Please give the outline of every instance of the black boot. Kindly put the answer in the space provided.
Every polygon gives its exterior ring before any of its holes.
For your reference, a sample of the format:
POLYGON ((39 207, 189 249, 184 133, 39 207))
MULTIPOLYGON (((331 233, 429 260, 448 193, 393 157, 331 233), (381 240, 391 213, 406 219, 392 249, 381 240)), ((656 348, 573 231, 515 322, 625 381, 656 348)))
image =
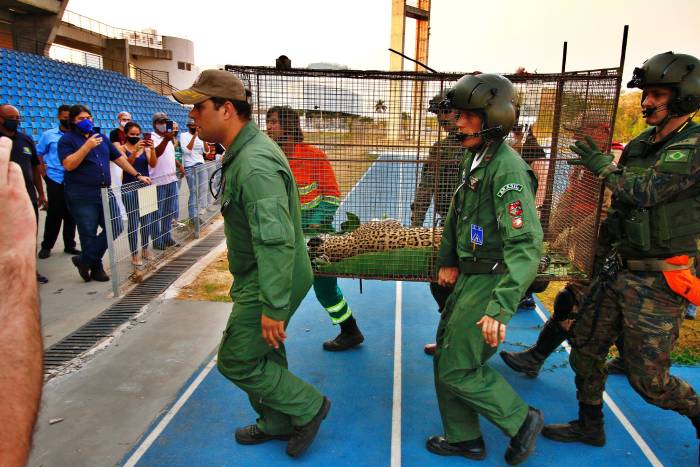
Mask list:
POLYGON ((295 427, 287 444, 286 453, 290 456, 295 458, 301 455, 311 444, 316 436, 321 424, 326 417, 330 409, 331 404, 329 399, 324 396, 322 406, 312 420, 305 425, 300 427, 295 427))
POLYGON ((520 352, 513 352, 501 351, 500 356, 509 367, 515 371, 522 373, 529 377, 533 378, 537 377, 542 366, 547 357, 566 339, 567 333, 561 327, 559 323, 550 318, 544 325, 535 345, 524 351, 520 352))
POLYGON ((546 438, 556 441, 565 442, 579 442, 600 447, 604 446, 606 442, 603 419, 602 405, 591 405, 579 403, 579 419, 571 421, 565 424, 555 424, 547 425, 543 428, 542 433, 546 438))
POLYGON ((323 343, 324 350, 331 351, 343 351, 359 345, 364 341, 364 337, 359 329, 353 316, 351 316, 340 324, 341 329, 341 333, 333 339, 323 343))
POLYGON ((239 444, 250 445, 260 444, 272 440, 284 440, 288 441, 291 437, 291 434, 270 435, 260 430, 256 423, 240 428, 236 429, 234 437, 239 444))
POLYGON ((444 456, 460 456, 474 460, 480 460, 486 457, 485 443, 482 437, 472 440, 454 443, 450 443, 442 436, 435 435, 429 438, 426 443, 426 449, 432 453, 444 456))
POLYGON ((544 425, 544 419, 541 411, 529 406, 527 416, 516 435, 512 438, 508 447, 505 453, 505 459, 508 465, 517 465, 523 462, 531 454, 534 449, 536 440, 544 425))

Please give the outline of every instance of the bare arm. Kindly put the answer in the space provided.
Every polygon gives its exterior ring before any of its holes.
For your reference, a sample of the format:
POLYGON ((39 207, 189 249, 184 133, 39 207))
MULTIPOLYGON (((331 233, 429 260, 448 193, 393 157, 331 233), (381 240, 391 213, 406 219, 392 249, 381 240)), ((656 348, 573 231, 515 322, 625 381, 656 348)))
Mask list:
POLYGON ((9 162, 11 142, 3 137, 0 141, 0 202, 4 208, 0 212, 0 268, 0 273, 10 287, 0 303, 0 351, 4 357, 0 360, 0 393, 3 399, 0 409, 0 419, 7 422, 0 424, 0 465, 17 466, 25 465, 31 444, 32 433, 40 401, 42 386, 42 340, 40 326, 35 257, 36 240, 34 235, 26 235, 36 230, 36 221, 19 166, 9 162))
POLYGON ((117 165, 124 170, 123 171, 133 176, 142 182, 146 184, 150 184, 151 182, 150 178, 142 174, 139 174, 137 170, 130 164, 125 156, 122 156, 112 161, 117 165))
POLYGON ((157 157, 160 157, 164 152, 168 144, 172 141, 173 135, 172 133, 166 133, 163 137, 161 142, 160 142, 158 146, 155 147, 155 152, 157 157))

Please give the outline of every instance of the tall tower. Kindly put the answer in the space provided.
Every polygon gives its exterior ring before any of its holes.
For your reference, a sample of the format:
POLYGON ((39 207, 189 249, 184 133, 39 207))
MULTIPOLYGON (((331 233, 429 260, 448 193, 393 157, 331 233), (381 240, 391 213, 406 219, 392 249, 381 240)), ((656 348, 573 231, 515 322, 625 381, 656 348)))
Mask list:
MULTIPOLYGON (((415 59, 427 65, 428 55, 430 8, 431 0, 392 0, 392 19, 390 43, 391 48, 399 52, 404 53, 406 23, 406 18, 413 18, 416 23, 415 46, 415 59)), ((408 106, 402 106, 401 101, 403 94, 401 82, 392 81, 390 89, 389 110, 390 108, 389 135, 390 139, 399 139, 401 135, 401 115, 408 106)), ((419 117, 423 111, 424 91, 424 83, 415 83, 411 92, 410 113, 411 117, 409 138, 416 139, 419 117)), ((390 71, 403 71, 403 57, 390 52, 390 71)), ((414 71, 425 71, 421 65, 415 64, 414 71)))

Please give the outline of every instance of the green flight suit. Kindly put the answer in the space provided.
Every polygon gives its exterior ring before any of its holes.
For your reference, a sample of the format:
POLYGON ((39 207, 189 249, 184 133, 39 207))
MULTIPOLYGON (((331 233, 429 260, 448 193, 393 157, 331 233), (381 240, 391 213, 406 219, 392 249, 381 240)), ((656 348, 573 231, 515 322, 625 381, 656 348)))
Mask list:
POLYGON ((535 200, 537 181, 531 169, 515 151, 502 141, 498 141, 485 148, 486 153, 480 164, 470 173, 472 163, 477 155, 469 152, 462 167, 462 182, 456 192, 449 210, 437 262, 438 267, 459 266, 460 274, 453 292, 448 299, 437 330, 437 347, 434 359, 435 386, 446 438, 451 443, 475 439, 481 436, 478 415, 482 415, 496 425, 509 437, 514 437, 527 416, 528 407, 501 375, 484 363, 497 351, 485 342, 477 322, 486 314, 506 325, 515 312, 523 295, 536 276, 542 249, 543 233, 537 214, 535 200))
POLYGON ((296 185, 286 158, 280 148, 251 121, 240 132, 225 153, 223 160, 223 177, 222 212, 224 218, 230 271, 235 279, 230 293, 234 304, 218 353, 218 368, 222 374, 247 393, 253 407, 259 415, 258 427, 267 434, 289 434, 293 427, 307 424, 320 409, 324 398, 317 390, 288 371, 284 345, 276 350, 268 346, 261 335, 261 315, 288 323, 312 284, 313 277, 301 227, 299 198, 296 185))

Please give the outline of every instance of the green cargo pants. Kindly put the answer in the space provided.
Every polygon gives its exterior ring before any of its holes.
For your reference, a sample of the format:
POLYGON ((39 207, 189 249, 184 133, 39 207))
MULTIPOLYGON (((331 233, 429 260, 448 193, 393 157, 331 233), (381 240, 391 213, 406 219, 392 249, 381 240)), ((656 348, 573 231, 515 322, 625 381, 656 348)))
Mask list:
MULTIPOLYGON (((242 305, 235 303, 218 351, 218 369, 228 379, 248 394, 252 406, 259 415, 257 422, 258 428, 268 434, 286 434, 291 432, 294 426, 306 425, 319 411, 323 402, 323 397, 318 390, 291 373, 288 368, 284 344, 277 349, 271 347, 262 339, 261 324, 261 306, 251 305, 242 305)), ((299 304, 294 303, 287 324, 299 304)))
POLYGON ((497 426, 509 437, 515 436, 527 416, 528 406, 501 375, 484 363, 498 350, 485 343, 480 327, 476 324, 483 316, 492 291, 503 276, 490 274, 468 275, 461 274, 458 279, 453 292, 449 296, 437 330, 437 347, 434 359, 434 374, 437 397, 446 439, 452 443, 476 439, 481 436, 478 415, 482 415, 497 426))

